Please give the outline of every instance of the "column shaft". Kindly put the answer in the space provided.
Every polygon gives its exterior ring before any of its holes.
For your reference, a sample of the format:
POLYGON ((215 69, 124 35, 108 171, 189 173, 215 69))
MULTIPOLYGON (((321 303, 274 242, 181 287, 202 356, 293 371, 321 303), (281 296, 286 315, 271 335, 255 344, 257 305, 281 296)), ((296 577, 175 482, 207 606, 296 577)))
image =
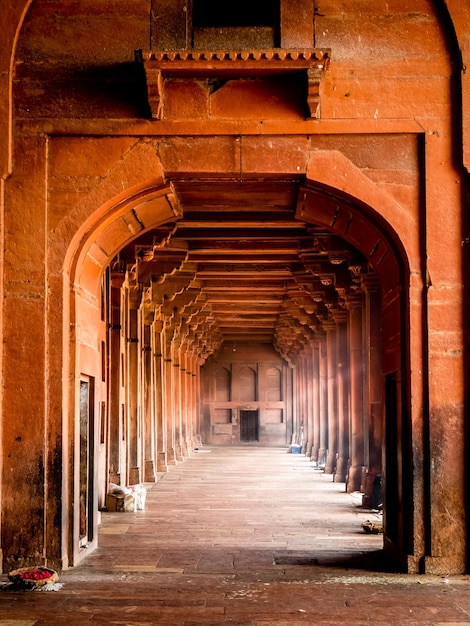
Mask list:
POLYGON ((364 418, 363 395, 364 378, 363 371, 362 330, 362 299, 359 295, 350 301, 349 312, 350 380, 351 405, 350 462, 351 462, 348 475, 347 488, 348 492, 360 491, 362 482, 362 476, 364 469, 364 418))
POLYGON ((336 359, 337 355, 336 338, 336 324, 333 322, 328 322, 326 326, 324 325, 326 332, 327 358, 327 381, 328 391, 327 395, 328 417, 328 451, 325 468, 325 473, 332 474, 335 472, 336 464, 338 437, 337 391, 337 374, 336 359))

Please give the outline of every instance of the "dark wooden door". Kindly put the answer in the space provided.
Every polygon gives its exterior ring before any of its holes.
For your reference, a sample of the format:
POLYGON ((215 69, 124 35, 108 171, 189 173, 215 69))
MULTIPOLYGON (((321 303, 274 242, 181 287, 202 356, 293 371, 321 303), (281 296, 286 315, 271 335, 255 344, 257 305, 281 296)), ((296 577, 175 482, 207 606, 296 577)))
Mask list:
POLYGON ((259 432, 258 434, 259 427, 258 424, 258 410, 241 410, 240 413, 240 441, 258 441, 259 432))

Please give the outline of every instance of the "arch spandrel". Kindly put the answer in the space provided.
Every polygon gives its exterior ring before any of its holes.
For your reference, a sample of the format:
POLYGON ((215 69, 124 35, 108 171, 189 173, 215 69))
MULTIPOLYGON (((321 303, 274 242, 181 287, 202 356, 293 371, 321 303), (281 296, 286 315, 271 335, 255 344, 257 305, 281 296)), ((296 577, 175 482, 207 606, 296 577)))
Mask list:
POLYGON ((305 188, 302 192, 302 199, 299 217, 318 225, 324 225, 333 233, 337 234, 356 247, 365 257, 377 273, 381 282, 381 289, 383 293, 389 292, 404 281, 403 266, 398 260, 396 252, 387 239, 386 233, 375 225, 356 207, 345 207, 340 200, 335 202, 324 198, 324 193, 305 188))
POLYGON ((377 247, 377 238, 384 242, 384 234, 388 236, 390 243, 394 245, 399 255, 415 270, 419 269, 420 260, 416 253, 416 242, 418 238, 418 206, 404 207, 382 189, 341 153, 337 151, 317 151, 311 154, 307 168, 307 180, 315 190, 322 195, 321 201, 312 203, 308 206, 299 199, 298 217, 307 216, 307 209, 312 219, 329 226, 354 245, 368 258, 375 258, 378 266, 377 247), (352 224, 351 214, 363 219, 361 224, 352 224), (342 200, 346 210, 338 211, 342 200), (375 241, 374 246, 369 245, 371 240, 375 241))
MULTIPOLYGON (((176 219, 180 211, 174 194, 170 186, 165 182, 163 169, 153 143, 142 139, 116 161, 110 164, 106 175, 100 178, 95 186, 83 197, 77 191, 75 204, 70 193, 70 210, 59 222, 50 236, 49 245, 49 255, 51 270, 58 273, 64 268, 72 277, 88 253, 92 262, 106 265, 121 247, 144 232, 164 222, 176 219)), ((48 204, 53 205, 56 199, 52 189, 48 204)), ((54 177, 55 171, 51 170, 50 177, 54 177)), ((51 139, 52 143, 61 139, 51 139)))

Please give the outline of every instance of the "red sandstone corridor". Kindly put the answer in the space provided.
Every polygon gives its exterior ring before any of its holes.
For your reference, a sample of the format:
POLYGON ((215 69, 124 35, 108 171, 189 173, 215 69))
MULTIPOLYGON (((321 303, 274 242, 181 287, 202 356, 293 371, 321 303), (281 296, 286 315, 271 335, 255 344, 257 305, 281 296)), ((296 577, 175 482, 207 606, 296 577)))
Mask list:
POLYGON ((361 530, 361 521, 376 517, 356 506, 354 496, 345 493, 343 483, 333 483, 330 476, 314 468, 306 456, 287 454, 285 448, 235 447, 204 447, 165 474, 148 493, 146 510, 133 513, 103 513, 98 549, 77 567, 61 574, 62 589, 55 593, 0 593, 0 626, 21 626, 103 624, 134 626, 148 623, 169 626, 215 625, 264 626, 343 624, 406 624, 419 625, 470 624, 470 580, 466 577, 415 576, 378 572, 377 552, 382 545, 382 536, 365 535, 361 530))

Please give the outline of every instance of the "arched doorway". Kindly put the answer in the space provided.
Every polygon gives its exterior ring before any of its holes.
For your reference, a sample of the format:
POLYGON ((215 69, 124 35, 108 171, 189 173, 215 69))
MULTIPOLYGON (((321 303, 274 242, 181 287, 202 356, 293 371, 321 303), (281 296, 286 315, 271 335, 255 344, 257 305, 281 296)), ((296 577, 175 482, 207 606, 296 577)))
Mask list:
POLYGON ((245 415, 256 415, 256 440, 268 445, 298 441, 304 452, 353 490, 363 489, 370 498, 373 478, 385 470, 386 548, 404 567, 404 556, 412 551, 413 532, 410 484, 406 479, 411 460, 407 404, 407 309, 408 271, 401 245, 386 221, 363 202, 341 191, 300 176, 245 176, 243 181, 220 176, 171 176, 171 184, 137 192, 129 203, 123 203, 117 220, 102 218, 96 238, 88 231, 77 264, 73 306, 77 328, 93 327, 99 349, 93 353, 81 340, 74 342, 76 376, 95 376, 99 383, 99 444, 94 451, 97 500, 103 502, 108 481, 129 484, 156 479, 154 474, 183 459, 201 440, 229 444, 246 439, 245 415), (141 225, 137 235, 121 238, 131 221, 141 225), (101 257, 97 273, 97 248, 110 251, 101 257), (385 456, 382 461, 382 432, 385 456), (127 225, 120 232, 117 223, 127 225))
MULTIPOLYGON (((6 564, 42 553, 61 564, 72 562, 72 529, 77 526, 72 507, 79 494, 72 479, 76 466, 62 459, 78 458, 77 405, 80 372, 98 387, 94 403, 103 403, 100 343, 106 335, 99 321, 101 274, 120 249, 145 230, 172 220, 177 207, 158 223, 141 219, 146 209, 138 203, 163 183, 163 173, 183 168, 178 162, 185 148, 199 170, 242 174, 246 171, 305 172, 308 180, 337 191, 355 207, 374 207, 372 222, 394 242, 394 231, 402 243, 410 269, 409 293, 389 292, 388 310, 387 377, 381 388, 387 415, 406 414, 402 431, 388 419, 387 444, 389 461, 395 455, 390 474, 409 481, 408 498, 396 497, 392 508, 397 530, 404 518, 413 546, 397 532, 401 561, 408 559, 409 571, 463 572, 466 552, 465 420, 462 327, 462 256, 467 233, 461 224, 465 177, 459 162, 467 163, 468 149, 455 128, 468 128, 467 110, 447 106, 467 97, 468 85, 460 63, 451 64, 452 49, 457 59, 469 53, 465 44, 469 14, 454 0, 429 5, 422 17, 435 22, 431 37, 423 37, 422 25, 414 13, 406 16, 414 25, 407 40, 409 51, 393 57, 390 76, 376 60, 387 58, 402 30, 403 7, 381 23, 395 24, 396 31, 371 29, 371 45, 364 45, 358 59, 345 20, 343 45, 334 40, 336 57, 348 62, 337 65, 323 102, 329 105, 320 123, 302 123, 297 109, 264 123, 266 111, 249 124, 234 118, 226 125, 225 110, 215 125, 201 123, 201 118, 163 127, 143 122, 133 109, 124 112, 124 123, 107 122, 121 117, 122 109, 113 89, 105 112, 93 70, 89 89, 75 91, 76 71, 65 71, 71 80, 57 80, 77 23, 72 20, 65 29, 43 28, 42 16, 58 19, 44 7, 28 17, 29 0, 4 9, 6 45, 1 76, 7 96, 0 118, 3 135, 1 200, 5 211, 4 249, 14 254, 5 266, 5 285, 18 285, 17 262, 21 262, 24 286, 30 283, 32 272, 29 253, 39 240, 34 273, 38 287, 31 299, 29 289, 9 292, 4 299, 5 369, 2 505, 2 547, 6 564), (27 390, 33 400, 23 414, 20 434, 9 426, 23 401, 16 388, 27 359, 38 365, 27 390), (402 168, 382 158, 397 138, 415 145, 417 156, 402 168), (32 93, 21 93, 29 78, 18 67, 35 77, 45 60, 34 34, 37 23, 39 33, 55 34, 43 49, 52 63, 32 93), (137 160, 137 169, 116 166, 123 154, 125 163, 144 133, 148 156, 137 160), (348 84, 359 68, 362 76, 357 108, 351 106, 350 90, 337 89, 337 77, 348 84), (159 142, 177 157, 170 167, 159 163, 153 151, 159 142), (415 98, 402 99, 403 69, 419 95, 415 98), (18 502, 31 502, 19 543, 18 502), (41 331, 33 338, 9 329, 32 323, 41 331), (75 95, 64 119, 57 94, 75 95), (25 224, 33 217, 28 240, 16 221, 27 207, 25 224), (370 168, 362 155, 375 146, 369 180, 358 170, 370 168), (405 458, 413 460, 413 470, 395 454, 399 442, 406 442, 405 458), (454 29, 461 44, 460 49, 443 33, 454 29), (202 131, 208 136, 187 142, 187 133, 202 131), (215 149, 207 160, 201 154, 217 143, 228 150, 215 149), (69 186, 55 185, 69 167, 69 186), (89 320, 97 331, 86 336, 83 320, 89 320), (442 381, 447 375, 456 381, 441 393, 442 381), (16 445, 24 441, 19 472, 16 445), (240 131, 252 135, 242 149, 240 131), (179 132, 182 141, 159 140, 179 132), (380 111, 373 106, 376 95, 385 105, 380 111), (65 261, 65 282, 62 276, 65 249, 73 258, 65 261), (408 74, 410 58, 416 61, 415 74, 408 74), (56 147, 62 140, 66 147, 57 159, 56 147), (431 366, 427 365, 427 345, 432 349, 431 366), (441 104, 437 112, 429 87, 441 104), (444 256, 440 230, 447 236, 444 256), (91 110, 90 93, 98 96, 91 110), (36 491, 44 505, 36 507, 36 491), (99 157, 91 164, 85 162, 89 156, 99 157), (18 483, 26 486, 18 498, 18 483), (82 241, 69 241, 78 232, 82 241), (20 248, 14 236, 22 234, 20 248), (450 488, 449 474, 457 478, 450 488), (357 169, 347 164, 348 154, 357 169), (127 211, 134 201, 137 211, 127 211), (30 198, 19 190, 29 189, 30 198)), ((101 63, 118 62, 137 46, 148 42, 148 13, 143 10, 138 40, 133 29, 122 29, 129 37, 111 60, 107 55, 112 46, 103 46, 101 63)), ((75 69, 96 61, 96 47, 91 47, 82 58, 68 56, 75 69)), ((109 37, 109 17, 104 6, 102 34, 109 37)), ((307 375, 299 384, 304 391, 315 383, 307 375)), ((326 29, 321 41, 328 46, 332 31, 326 29)), ((94 415, 107 415, 105 403, 94 415)), ((69 7, 64 5, 64 16, 71 17, 69 7)), ((350 12, 352 22, 363 18, 350 12)), ((117 9, 118 25, 123 18, 117 9)))

